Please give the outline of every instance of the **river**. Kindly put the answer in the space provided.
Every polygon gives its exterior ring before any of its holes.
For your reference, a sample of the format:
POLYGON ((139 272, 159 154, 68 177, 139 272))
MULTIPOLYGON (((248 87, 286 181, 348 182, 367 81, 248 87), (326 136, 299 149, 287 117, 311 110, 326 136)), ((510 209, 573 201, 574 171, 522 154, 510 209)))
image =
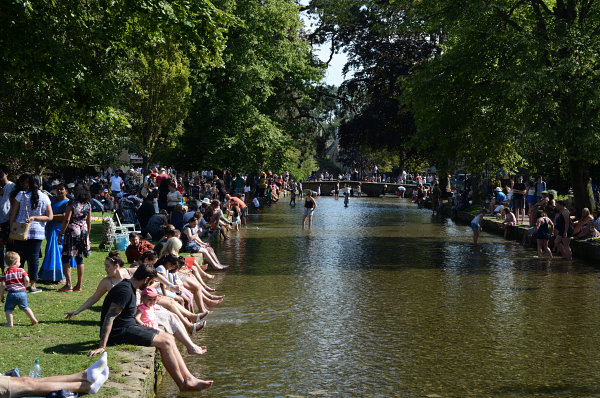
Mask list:
MULTIPOLYGON (((579 261, 538 262, 535 251, 483 232, 479 249, 473 249, 471 228, 444 218, 432 218, 429 212, 401 199, 351 198, 349 208, 343 208, 343 201, 323 196, 319 200, 311 231, 301 229, 302 201, 295 209, 282 202, 251 216, 247 227, 216 247, 222 262, 232 266, 209 283, 227 298, 207 318, 207 326, 194 341, 208 347, 208 353, 199 357, 184 356, 194 374, 216 382, 209 390, 191 396, 230 397, 322 396, 386 397, 533 396, 600 396, 600 286, 597 267, 579 261)), ((177 388, 166 374, 157 396, 177 396, 177 388)))

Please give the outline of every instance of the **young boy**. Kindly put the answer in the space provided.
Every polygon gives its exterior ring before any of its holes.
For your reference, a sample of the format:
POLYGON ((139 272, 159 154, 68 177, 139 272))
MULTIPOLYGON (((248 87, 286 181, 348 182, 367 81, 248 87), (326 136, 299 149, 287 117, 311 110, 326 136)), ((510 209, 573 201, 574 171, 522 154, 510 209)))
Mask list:
POLYGON ((6 302, 4 306, 7 322, 4 326, 13 327, 13 317, 12 313, 17 304, 20 309, 24 311, 30 319, 33 325, 39 323, 32 311, 28 306, 26 288, 30 280, 24 269, 20 268, 20 257, 16 252, 8 251, 5 255, 5 260, 6 268, 5 272, 0 279, 0 301, 5 302, 4 292, 7 290, 6 302))

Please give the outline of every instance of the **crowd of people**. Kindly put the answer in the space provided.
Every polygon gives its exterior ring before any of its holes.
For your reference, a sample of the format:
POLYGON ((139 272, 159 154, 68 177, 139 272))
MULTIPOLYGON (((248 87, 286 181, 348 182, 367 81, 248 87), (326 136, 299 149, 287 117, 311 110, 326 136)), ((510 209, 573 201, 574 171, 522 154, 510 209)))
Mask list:
MULTIPOLYGON (((13 327, 13 312, 17 306, 26 313, 33 325, 39 322, 27 302, 27 292, 34 294, 42 291, 37 285, 38 279, 65 283, 56 291, 64 293, 82 291, 86 258, 91 254, 90 234, 93 211, 116 212, 126 222, 140 228, 130 233, 124 259, 119 251, 111 251, 103 262, 106 275, 98 284, 94 293, 76 309, 66 313, 65 318, 70 319, 104 299, 100 319, 100 343, 89 355, 105 354, 93 367, 105 369, 101 372, 90 370, 77 375, 57 376, 39 385, 51 389, 58 380, 73 384, 71 391, 95 392, 108 376, 105 347, 125 343, 156 347, 160 352, 165 367, 182 392, 209 388, 213 381, 201 380, 191 374, 175 342, 179 341, 191 355, 203 355, 208 348, 194 344, 193 336, 205 327, 207 314, 224 300, 209 284, 213 276, 207 270, 221 271, 227 269, 207 239, 213 237, 227 239, 246 223, 250 206, 257 209, 264 203, 272 203, 290 194, 290 205, 295 205, 296 195, 302 196, 302 182, 293 180, 288 173, 278 175, 266 171, 252 175, 232 175, 226 171, 221 175, 208 171, 183 176, 164 168, 154 168, 144 175, 138 170, 102 172, 95 176, 68 183, 58 180, 25 173, 11 183, 6 166, 0 166, 0 255, 1 261, 0 298, 5 304, 6 326, 13 327), (47 244, 40 268, 41 247, 45 239, 47 244), (73 267, 78 278, 74 280, 73 267)), ((487 206, 471 221, 475 245, 478 241, 482 218, 487 215, 496 215, 507 229, 526 222, 531 226, 529 235, 538 241, 538 256, 553 255, 548 243, 553 240, 553 249, 565 258, 571 259, 570 239, 600 236, 600 218, 586 209, 578 215, 563 201, 556 200, 554 191, 548 190, 542 178, 525 183, 521 176, 493 189, 487 206)), ((472 179, 466 178, 452 192, 449 185, 442 187, 434 175, 412 175, 404 172, 396 178, 402 182, 418 181, 411 198, 421 206, 426 198, 431 199, 433 212, 438 212, 445 197, 452 202, 453 214, 468 205, 473 194, 472 179)), ((305 198, 302 225, 311 226, 319 192, 308 191, 305 198)), ((361 196, 361 184, 355 190, 346 184, 341 190, 338 183, 332 193, 336 199, 343 193, 346 207, 350 196, 361 196)), ((13 390, 31 387, 23 380, 12 385, 13 390)), ((7 381, 0 378, 0 388, 10 388, 7 381)), ((390 178, 374 173, 376 181, 390 178)), ((397 193, 404 196, 405 188, 397 193)))
MULTIPOLYGON (((572 257, 572 252, 570 246, 571 239, 581 240, 600 237, 600 214, 596 210, 593 215, 588 208, 583 208, 581 212, 577 212, 571 200, 557 200, 557 194, 555 190, 548 189, 542 176, 525 182, 523 176, 518 176, 515 181, 509 180, 504 184, 495 188, 489 198, 488 208, 483 210, 485 214, 493 215, 502 222, 506 239, 510 227, 520 226, 529 226, 528 232, 524 237, 524 243, 528 239, 533 239, 537 242, 538 257, 548 256, 550 258, 557 254, 569 261, 572 257), (548 247, 551 241, 553 250, 548 247)), ((472 223, 474 233, 480 230, 472 223)), ((473 222, 479 222, 476 216, 473 222)))
MULTIPOLYGON (((524 237, 524 242, 531 238, 537 242, 538 257, 548 256, 550 258, 558 254, 569 261, 572 257, 570 245, 571 239, 582 240, 600 237, 600 211, 591 212, 588 208, 577 211, 572 200, 557 200, 557 191, 548 188, 542 176, 525 181, 522 175, 514 179, 505 179, 500 186, 493 186, 491 180, 486 180, 485 188, 486 204, 484 209, 472 219, 471 225, 475 245, 477 245, 483 217, 487 215, 493 216, 501 223, 506 239, 512 226, 528 226, 528 232, 524 237)), ((474 196, 472 178, 468 175, 451 189, 450 184, 442 188, 435 176, 427 175, 425 182, 420 181, 412 192, 412 199, 421 208, 429 198, 433 214, 441 210, 444 198, 449 199, 452 216, 456 217, 458 211, 468 209, 474 196)), ((403 196, 404 190, 397 194, 403 196)))
MULTIPOLYGON (((103 353, 108 345, 129 344, 155 347, 160 351, 164 366, 182 391, 201 390, 210 387, 212 381, 200 380, 191 374, 175 342, 181 342, 189 354, 200 355, 206 353, 207 347, 195 345, 192 337, 207 325, 205 317, 224 300, 208 283, 214 277, 207 270, 226 270, 229 266, 222 264, 207 238, 213 236, 227 239, 247 222, 249 193, 267 198, 270 190, 273 196, 298 185, 287 177, 261 173, 249 184, 248 177, 236 176, 222 179, 212 172, 183 177, 165 169, 154 169, 145 176, 134 170, 127 173, 116 171, 69 183, 25 173, 11 183, 6 166, 0 166, 0 250, 2 269, 0 284, 0 297, 5 304, 6 326, 14 327, 12 312, 19 306, 35 325, 38 321, 27 301, 27 295, 42 292, 37 283, 38 279, 65 283, 56 291, 62 294, 81 291, 84 279, 84 263, 91 253, 90 231, 93 211, 115 212, 125 218, 130 217, 140 231, 130 233, 124 260, 119 251, 111 250, 104 262, 106 277, 100 281, 94 293, 76 309, 65 314, 68 320, 97 303, 104 297, 100 319, 100 341, 97 349, 90 352, 90 356, 103 353), (47 240, 42 264, 40 268, 41 246, 47 240), (76 282, 72 276, 72 268, 76 268, 76 282)), ((86 372, 82 375, 55 376, 56 380, 80 382, 69 391, 95 392, 106 379, 101 373, 86 372)), ((28 386, 23 379, 18 382, 2 379, 0 385, 14 393, 28 386)), ((40 392, 54 386, 51 379, 40 384, 40 392)), ((105 354, 101 360, 108 376, 105 354)))

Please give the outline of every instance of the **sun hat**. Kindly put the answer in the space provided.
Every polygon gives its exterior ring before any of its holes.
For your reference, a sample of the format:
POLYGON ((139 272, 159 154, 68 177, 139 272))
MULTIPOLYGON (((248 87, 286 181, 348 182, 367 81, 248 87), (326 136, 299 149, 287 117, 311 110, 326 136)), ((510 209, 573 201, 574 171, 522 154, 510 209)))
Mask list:
POLYGON ((159 296, 159 295, 154 287, 147 287, 141 292, 141 296, 155 297, 159 296))
POLYGON ((496 186, 495 191, 498 192, 502 191, 502 188, 498 187, 497 188, 496 186))
POLYGON ((202 203, 210 205, 211 202, 208 198, 204 198, 202 201, 202 203))

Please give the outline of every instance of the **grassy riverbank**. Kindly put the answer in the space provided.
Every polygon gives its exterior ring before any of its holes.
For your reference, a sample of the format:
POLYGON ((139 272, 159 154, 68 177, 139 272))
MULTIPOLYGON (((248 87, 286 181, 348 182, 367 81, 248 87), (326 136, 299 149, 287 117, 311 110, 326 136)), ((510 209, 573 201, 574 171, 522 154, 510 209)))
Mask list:
MULTIPOLYGON (((63 293, 55 292, 59 285, 39 281, 37 286, 43 289, 42 293, 28 295, 28 303, 39 321, 39 325, 31 326, 25 313, 17 308, 14 312, 15 328, 0 327, 1 354, 0 359, 0 373, 18 366, 21 375, 27 375, 36 357, 40 360, 43 376, 75 373, 85 369, 99 357, 89 358, 87 355, 90 350, 97 347, 99 340, 99 323, 102 298, 97 304, 68 321, 63 318, 65 313, 76 309, 89 297, 93 294, 100 280, 106 275, 104 269, 105 250, 98 250, 102 228, 100 221, 93 221, 91 234, 92 254, 85 262, 85 272, 82 292, 63 293)), ((125 359, 119 355, 114 347, 108 347, 108 354, 112 380, 118 382, 116 374, 125 359)), ((99 396, 114 395, 118 392, 108 388, 102 388, 99 396)), ((118 350, 137 350, 137 347, 122 347, 118 350)), ((74 280, 76 280, 76 270, 72 269, 74 280)), ((1 317, 4 324, 4 312, 1 317)))

